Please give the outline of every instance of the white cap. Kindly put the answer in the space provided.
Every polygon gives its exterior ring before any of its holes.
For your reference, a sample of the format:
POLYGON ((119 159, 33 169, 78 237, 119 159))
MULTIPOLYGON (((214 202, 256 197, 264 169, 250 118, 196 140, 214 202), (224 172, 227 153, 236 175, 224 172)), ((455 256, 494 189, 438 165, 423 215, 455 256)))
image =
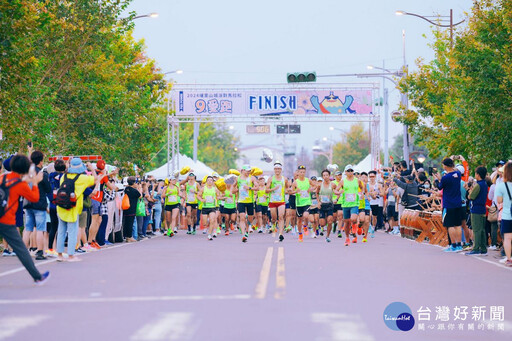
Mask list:
POLYGON ((461 164, 455 166, 457 167, 455 167, 463 176, 465 171, 465 170, 463 165, 459 165, 461 164))
POLYGON ((345 172, 350 169, 354 170, 354 167, 350 164, 346 165, 346 166, 344 170, 344 172, 345 172))

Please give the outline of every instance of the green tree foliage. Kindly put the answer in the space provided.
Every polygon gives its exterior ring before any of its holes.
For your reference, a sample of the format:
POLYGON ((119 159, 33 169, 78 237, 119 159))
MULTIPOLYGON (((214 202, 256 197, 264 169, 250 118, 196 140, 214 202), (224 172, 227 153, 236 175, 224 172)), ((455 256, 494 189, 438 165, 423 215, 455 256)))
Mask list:
POLYGON ((417 109, 406 112, 403 121, 409 124, 417 142, 427 147, 433 157, 457 154, 464 155, 473 166, 481 163, 492 164, 497 160, 509 158, 512 154, 512 146, 509 142, 512 125, 510 114, 512 106, 512 2, 504 0, 485 0, 476 2, 470 15, 467 27, 458 32, 452 49, 447 31, 435 31, 435 40, 432 46, 435 52, 435 59, 429 63, 418 60, 419 70, 407 76, 400 84, 400 88, 408 93, 411 103, 417 109))
POLYGON ((168 87, 154 61, 146 57, 143 42, 133 40, 131 18, 123 19, 119 17, 130 1, 111 0, 99 1, 94 0, 58 1, 15 0, 0 2, 0 87, 1 128, 4 134, 4 140, 0 141, 0 149, 10 152, 19 151, 29 139, 34 141, 34 147, 50 154, 58 155, 101 154, 109 162, 124 164, 131 161, 143 168, 150 166, 150 154, 163 143, 165 128, 164 112, 162 105, 168 87))

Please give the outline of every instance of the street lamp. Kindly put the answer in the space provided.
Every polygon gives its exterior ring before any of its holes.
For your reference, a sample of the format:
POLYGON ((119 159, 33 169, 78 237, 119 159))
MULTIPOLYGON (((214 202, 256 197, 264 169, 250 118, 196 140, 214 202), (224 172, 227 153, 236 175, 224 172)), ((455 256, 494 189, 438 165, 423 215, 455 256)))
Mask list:
POLYGON ((135 16, 133 19, 133 20, 146 17, 152 18, 156 18, 160 15, 158 13, 154 12, 152 13, 143 15, 135 16))
POLYGON ((422 154, 420 154, 417 158, 418 162, 420 163, 424 163, 424 162, 426 159, 426 157, 422 154))
POLYGON ((179 74, 183 74, 183 70, 179 69, 178 70, 168 71, 170 72, 165 72, 164 75, 171 74, 175 74, 173 73, 179 74))
POLYGON ((446 27, 450 28, 450 46, 452 49, 453 45, 453 27, 458 25, 464 22, 466 20, 463 20, 457 23, 453 23, 453 11, 454 10, 450 9, 450 15, 448 16, 424 16, 399 10, 395 11, 396 16, 402 16, 406 15, 413 16, 420 18, 426 21, 435 26, 440 27, 446 27), (436 18, 437 22, 433 21, 428 18, 436 18), (449 24, 442 24, 439 22, 449 22, 449 24), (449 20, 447 19, 440 19, 443 18, 449 18, 449 20))

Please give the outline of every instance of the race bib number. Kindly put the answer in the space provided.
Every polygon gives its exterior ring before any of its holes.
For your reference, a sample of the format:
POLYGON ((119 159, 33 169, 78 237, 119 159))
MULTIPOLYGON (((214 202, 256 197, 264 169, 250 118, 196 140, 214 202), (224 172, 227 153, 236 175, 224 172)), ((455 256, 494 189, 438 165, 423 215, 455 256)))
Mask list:
POLYGON ((249 198, 249 194, 247 190, 243 189, 241 189, 240 194, 240 201, 243 201, 248 199, 249 198))
POLYGON ((313 199, 312 202, 312 204, 313 206, 318 205, 318 200, 317 199, 313 199))
POLYGON ((214 202, 214 198, 210 196, 206 196, 208 197, 205 197, 205 202, 208 203, 212 203, 214 202))
POLYGON ((271 195, 271 201, 276 202, 282 201, 282 197, 280 192, 273 192, 271 195))
POLYGON ((195 193, 188 193, 187 200, 190 201, 195 201, 196 197, 195 199, 195 193))
POLYGON ((177 197, 176 195, 172 195, 168 197, 168 201, 171 202, 175 202, 177 201, 177 197))
POLYGON ((329 196, 323 195, 320 198, 321 202, 324 203, 330 203, 330 200, 329 196))
POLYGON ((393 203, 397 202, 396 201, 396 200, 394 196, 390 196, 389 198, 388 196, 388 202, 393 203))
POLYGON ((234 202, 232 197, 227 197, 225 201, 227 204, 233 204, 234 202))
POLYGON ((345 201, 350 202, 355 202, 356 200, 356 194, 350 193, 351 194, 346 194, 345 197, 345 201))
POLYGON ((300 197, 304 199, 305 199, 309 198, 309 194, 308 191, 300 191, 300 197))
POLYGON ((258 198, 258 203, 266 203, 267 199, 266 196, 263 196, 258 198))

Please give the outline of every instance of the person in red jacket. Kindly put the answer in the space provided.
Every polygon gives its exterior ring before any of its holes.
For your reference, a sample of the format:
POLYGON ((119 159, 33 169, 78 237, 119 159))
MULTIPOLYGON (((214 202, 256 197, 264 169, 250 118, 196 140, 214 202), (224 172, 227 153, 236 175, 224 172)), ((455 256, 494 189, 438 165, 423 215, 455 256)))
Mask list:
POLYGON ((49 271, 41 274, 36 267, 16 227, 16 211, 18 210, 19 198, 22 197, 33 203, 39 202, 39 190, 38 185, 43 179, 43 172, 40 172, 35 175, 26 177, 22 180, 23 176, 29 173, 31 162, 25 155, 15 155, 11 160, 10 164, 12 172, 0 176, 0 183, 4 183, 9 189, 9 194, 7 204, 5 208, 4 214, 0 219, 0 236, 3 237, 12 248, 16 255, 32 277, 37 285, 43 285, 48 279, 50 274, 49 271), (32 188, 28 187, 31 182, 32 188))

